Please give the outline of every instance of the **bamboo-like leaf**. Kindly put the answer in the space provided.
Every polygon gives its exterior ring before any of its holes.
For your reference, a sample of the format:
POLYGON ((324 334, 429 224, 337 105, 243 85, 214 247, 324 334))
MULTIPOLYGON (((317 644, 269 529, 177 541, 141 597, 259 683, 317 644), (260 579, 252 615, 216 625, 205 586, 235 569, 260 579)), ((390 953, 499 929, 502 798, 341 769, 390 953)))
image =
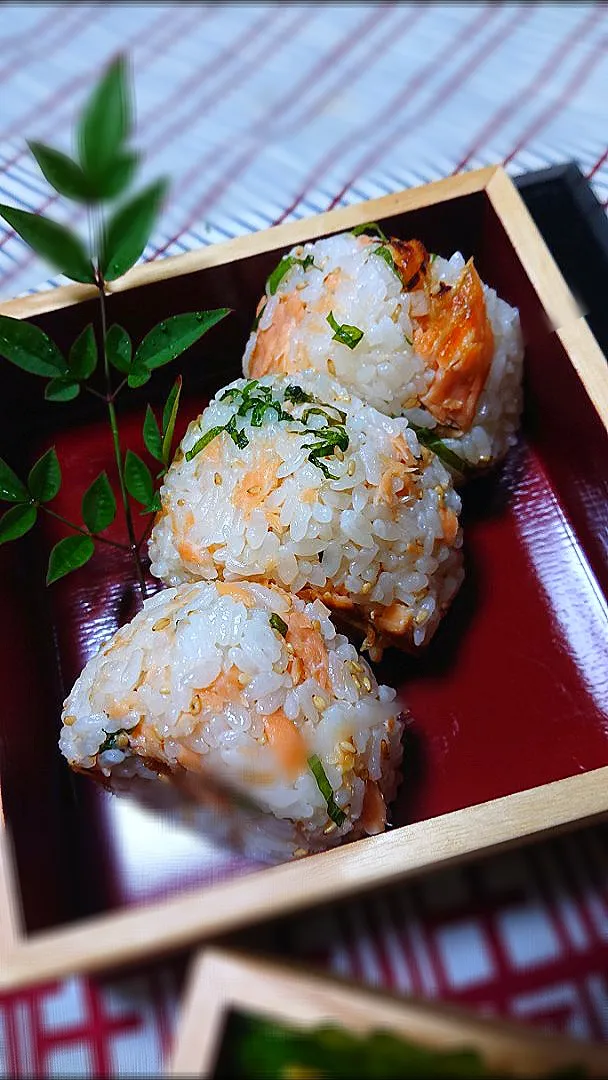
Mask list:
POLYGON ((24 535, 32 528, 36 521, 37 517, 37 510, 35 506, 28 504, 21 504, 13 507, 6 511, 0 519, 0 544, 17 539, 24 535))
POLYGON ((6 462, 0 457, 0 500, 12 502, 25 502, 28 498, 28 492, 25 486, 6 462))
POLYGON ((103 531, 111 525, 115 518, 117 509, 115 497, 106 472, 104 471, 96 478, 84 494, 82 502, 82 517, 88 529, 93 533, 98 533, 103 531))
POLYGON ((156 513, 162 509, 162 505, 159 491, 155 491, 149 504, 140 512, 142 515, 150 513, 156 513))
POLYGON ((76 380, 84 380, 90 377, 96 368, 98 357, 95 335, 92 324, 88 324, 73 344, 69 352, 68 363, 70 373, 76 380))
POLYGON ((118 56, 109 66, 88 101, 78 127, 78 141, 80 158, 86 174, 94 181, 106 175, 117 156, 130 132, 132 113, 126 57, 118 56))
POLYGON ((155 459, 162 462, 163 458, 162 448, 163 446, 163 440, 158 425, 157 421, 149 404, 147 405, 143 428, 143 439, 147 450, 155 459))
POLYGON ((36 141, 28 141, 28 146, 39 166, 45 178, 58 194, 77 201, 84 202, 90 201, 91 195, 89 184, 79 164, 63 153, 53 148, 36 141))
POLYGON ((132 347, 131 340, 127 332, 122 327, 117 324, 113 324, 107 331, 105 342, 106 353, 109 361, 115 368, 123 374, 128 374, 131 368, 132 360, 132 347))
POLYGON ((152 370, 170 362, 196 342, 210 329, 229 314, 229 308, 221 308, 212 310, 180 314, 162 321, 147 334, 135 352, 135 360, 152 370))
POLYGON ((152 476, 147 466, 138 455, 131 450, 127 450, 124 469, 125 483, 128 491, 135 500, 144 506, 149 506, 153 499, 154 493, 154 486, 152 476))
POLYGON ((137 367, 134 366, 128 376, 128 384, 130 388, 134 389, 142 386, 148 382, 151 376, 147 368, 137 367))
POLYGON ((91 538, 80 535, 73 535, 60 540, 51 550, 45 584, 50 585, 64 576, 86 564, 94 553, 94 543, 91 538))
POLYGON ((165 466, 168 466, 171 453, 171 449, 178 410, 182 383, 182 379, 179 375, 176 381, 168 396, 163 412, 163 429, 162 452, 162 461, 165 466))
POLYGON ((113 216, 108 223, 101 259, 101 270, 105 280, 112 281, 121 276, 139 259, 147 243, 160 208, 167 186, 167 181, 161 180, 149 186, 121 207, 113 216))
POLYGON ((71 279, 80 282, 91 283, 95 281, 93 266, 80 239, 64 226, 55 221, 36 214, 0 204, 0 214, 34 251, 71 279))
POLYGON ((80 390, 80 386, 78 382, 68 376, 60 376, 51 380, 47 385, 45 389, 45 399, 50 401, 59 402, 65 402, 73 399, 78 396, 80 390))
POLYGON ((28 487, 31 494, 38 502, 48 502, 56 496, 61 486, 62 478, 60 464, 54 447, 52 447, 39 458, 30 471, 28 478, 28 487))
POLYGON ((46 377, 54 377, 67 371, 66 361, 55 344, 43 331, 33 324, 4 315, 0 315, 0 355, 27 372, 46 377))
POLYGON ((118 155, 105 173, 97 177, 95 181, 90 180, 96 199, 112 199, 121 194, 130 184, 135 174, 140 158, 136 152, 126 152, 118 155))

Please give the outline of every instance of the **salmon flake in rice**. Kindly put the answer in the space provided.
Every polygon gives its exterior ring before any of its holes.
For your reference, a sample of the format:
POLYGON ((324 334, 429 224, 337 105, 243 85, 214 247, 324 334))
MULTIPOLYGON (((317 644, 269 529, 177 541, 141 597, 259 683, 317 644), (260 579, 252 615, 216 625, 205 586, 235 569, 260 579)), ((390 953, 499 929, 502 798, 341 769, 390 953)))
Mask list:
POLYGON ((89 661, 64 705, 59 747, 73 769, 94 777, 114 792, 130 791, 152 806, 158 798, 166 804, 168 787, 175 793, 177 807, 186 795, 193 824, 259 860, 292 857, 297 849, 311 852, 384 829, 388 807, 399 785, 403 723, 393 690, 377 684, 371 671, 345 637, 336 633, 327 608, 318 600, 307 604, 278 588, 244 581, 185 584, 162 592, 145 602, 143 610, 89 661))
POLYGON ((333 375, 366 402, 391 415, 405 415, 417 426, 460 480, 472 469, 486 468, 500 460, 515 441, 522 407, 523 346, 518 312, 481 281, 472 261, 466 262, 458 251, 449 259, 429 254, 421 242, 347 232, 295 247, 282 261, 268 280, 255 325, 245 349, 242 369, 249 379, 274 372, 294 374, 309 368, 333 375))
POLYGON ((219 392, 201 416, 190 425, 161 489, 162 508, 155 523, 149 545, 152 573, 170 587, 186 580, 248 578, 275 583, 309 599, 318 597, 348 623, 368 633, 373 632, 377 650, 386 639, 402 648, 415 650, 430 640, 463 579, 459 496, 447 471, 437 457, 421 445, 406 419, 386 416, 344 390, 337 381, 310 371, 293 380, 286 376, 265 376, 258 380, 237 380, 219 392), (214 477, 219 470, 223 482, 217 486, 214 477))

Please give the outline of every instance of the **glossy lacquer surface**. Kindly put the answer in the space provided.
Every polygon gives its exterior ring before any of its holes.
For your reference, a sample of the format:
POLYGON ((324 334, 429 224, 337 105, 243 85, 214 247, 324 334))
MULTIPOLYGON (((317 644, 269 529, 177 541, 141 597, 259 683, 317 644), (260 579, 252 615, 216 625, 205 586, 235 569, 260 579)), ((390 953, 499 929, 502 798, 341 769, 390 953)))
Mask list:
MULTIPOLYGON (((547 330, 535 295, 484 196, 474 196, 387 223, 396 236, 420 235, 434 250, 475 254, 482 275, 520 309, 527 343, 526 412, 521 438, 502 467, 491 476, 473 482, 463 494, 467 577, 459 596, 424 657, 414 659, 392 652, 378 668, 378 677, 396 686, 412 713, 405 740, 404 781, 392 815, 397 826, 608 764, 608 685, 606 595, 608 584, 608 456, 605 432, 556 336, 547 330)), ((213 846, 173 820, 108 795, 87 779, 72 776, 56 748, 61 702, 89 656, 136 608, 130 564, 108 548, 100 549, 89 566, 45 591, 44 556, 59 533, 49 520, 43 532, 0 550, 0 661, 4 692, 0 729, 0 774, 3 807, 13 840, 26 927, 31 931, 88 913, 133 903, 251 870, 251 864, 213 846)), ((280 251, 127 293, 110 300, 111 316, 139 335, 159 317, 190 308, 231 304, 236 313, 194 348, 183 365, 186 394, 181 430, 211 392, 238 374, 238 363, 258 294, 280 251)), ((22 454, 55 443, 68 481, 56 507, 68 517, 78 513, 81 494, 102 468, 112 469, 111 445, 95 404, 70 408, 41 406, 38 384, 16 372, 0 407, 8 437, 4 452, 14 464, 22 454)), ((44 326, 68 342, 95 312, 89 304, 45 317, 44 326)), ((125 423, 125 439, 139 452, 145 390, 125 423)))

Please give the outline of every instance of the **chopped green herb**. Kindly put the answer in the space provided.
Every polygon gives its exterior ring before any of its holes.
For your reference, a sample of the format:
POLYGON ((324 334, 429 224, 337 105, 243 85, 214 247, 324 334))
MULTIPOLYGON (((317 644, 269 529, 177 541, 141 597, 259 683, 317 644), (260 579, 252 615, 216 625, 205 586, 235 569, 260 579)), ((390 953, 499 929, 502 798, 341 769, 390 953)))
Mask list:
POLYGON ((300 387, 296 385, 289 385, 284 392, 284 397, 286 401, 290 401, 294 404, 299 404, 312 402, 314 399, 312 395, 306 392, 300 387))
POLYGON ((109 750, 122 749, 118 742, 119 737, 126 734, 126 730, 122 729, 114 733, 108 734, 106 732, 107 737, 100 746, 97 752, 99 754, 109 750))
POLYGON ((430 256, 430 264, 432 265, 435 260, 436 260, 437 256, 437 254, 435 253, 431 253, 430 256))
POLYGON ((199 453, 216 437, 225 430, 225 426, 220 425, 210 429, 196 442, 192 448, 185 453, 185 460, 190 461, 199 453))
POLYGON ((405 339, 407 343, 410 347, 413 347, 413 340, 411 339, 406 335, 404 335, 405 339))
POLYGON ((463 475, 468 473, 470 466, 447 446, 444 441, 437 436, 432 429, 424 428, 418 426, 411 423, 409 425, 416 435, 420 443, 435 453, 443 462, 447 466, 463 475))
POLYGON ((266 303, 265 302, 255 317, 252 326, 252 332, 255 332, 258 328, 261 319, 266 307, 266 303))
POLYGON ((399 277, 400 276, 395 265, 394 258, 390 248, 387 245, 383 244, 373 249, 371 253, 380 257, 384 260, 392 271, 399 277))
POLYGON ((308 764, 315 779, 318 787, 321 793, 326 800, 328 815, 335 824, 339 827, 343 824, 346 819, 346 815, 342 809, 335 802, 333 790, 318 755, 313 755, 308 760, 308 764))
POLYGON ((307 426, 310 415, 320 415, 325 419, 329 426, 344 425, 346 421, 346 414, 332 405, 326 404, 323 408, 314 406, 306 409, 302 415, 301 422, 307 426), (330 409, 338 414, 338 420, 328 415, 326 409, 330 409))
POLYGON ((225 426, 224 430, 229 434, 235 444, 241 449, 245 448, 250 443, 244 432, 237 429, 236 422, 236 413, 225 426))
POLYGON ((304 271, 315 265, 313 255, 307 255, 304 259, 300 259, 293 256, 287 256, 283 257, 268 279, 266 285, 267 290, 270 296, 275 294, 280 283, 289 271, 296 265, 300 265, 304 271))
POLYGON ((339 325, 332 314, 331 310, 326 320, 334 332, 333 339, 338 341, 353 350, 364 336, 363 331, 355 326, 345 324, 339 325))
POLYGON ((351 230, 352 236, 358 236, 363 234, 370 235, 376 235, 387 244, 388 238, 376 222, 370 222, 358 226, 351 230))
POLYGON ((288 625, 278 614, 272 613, 269 618, 269 622, 272 629, 278 632, 281 636, 286 637, 288 630, 288 625))

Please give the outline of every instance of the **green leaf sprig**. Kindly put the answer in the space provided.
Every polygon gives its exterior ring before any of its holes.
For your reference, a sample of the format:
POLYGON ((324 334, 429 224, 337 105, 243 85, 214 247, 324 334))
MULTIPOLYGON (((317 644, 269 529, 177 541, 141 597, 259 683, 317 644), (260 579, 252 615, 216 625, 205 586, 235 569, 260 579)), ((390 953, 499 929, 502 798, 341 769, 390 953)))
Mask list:
POLYGON ((227 308, 174 314, 150 329, 139 345, 132 341, 127 328, 107 322, 106 285, 125 274, 137 261, 145 249, 167 191, 167 179, 159 179, 133 195, 129 190, 141 160, 129 144, 133 128, 133 109, 128 63, 121 55, 109 65, 84 106, 75 130, 75 154, 71 156, 40 142, 29 142, 29 149, 56 195, 81 205, 88 215, 89 244, 61 222, 0 203, 0 215, 36 253, 74 281, 95 286, 99 301, 99 325, 88 324, 66 353, 38 326, 0 314, 0 355, 23 370, 45 380, 44 396, 50 403, 70 403, 84 390, 100 400, 107 411, 112 436, 119 501, 107 472, 96 477, 82 499, 82 523, 70 522, 46 505, 58 494, 62 477, 54 448, 48 451, 34 464, 26 484, 0 459, 0 499, 12 504, 0 520, 0 543, 20 537, 31 529, 42 510, 61 520, 72 533, 59 541, 51 552, 46 582, 50 584, 89 561, 98 541, 123 549, 131 554, 142 601, 147 593, 140 551, 153 521, 151 517, 143 535, 137 536, 129 497, 141 505, 143 514, 151 515, 161 507, 157 483, 169 466, 181 391, 181 377, 176 380, 164 406, 160 423, 148 404, 143 427, 144 447, 162 467, 155 477, 136 451, 122 446, 115 400, 125 388, 135 390, 145 385, 157 369, 175 360, 229 313, 227 308), (129 541, 124 544, 102 535, 115 519, 120 501, 129 541))
POLYGON ((470 472, 470 467, 467 462, 449 448, 441 438, 437 436, 433 429, 424 428, 409 422, 409 427, 413 430, 421 444, 436 454, 441 461, 452 470, 463 476, 470 472))
POLYGON ((316 755, 312 755, 308 760, 308 764, 320 791, 326 801, 328 815, 333 822, 339 827, 343 824, 346 819, 346 814, 337 804, 334 797, 334 793, 320 758, 316 755))

